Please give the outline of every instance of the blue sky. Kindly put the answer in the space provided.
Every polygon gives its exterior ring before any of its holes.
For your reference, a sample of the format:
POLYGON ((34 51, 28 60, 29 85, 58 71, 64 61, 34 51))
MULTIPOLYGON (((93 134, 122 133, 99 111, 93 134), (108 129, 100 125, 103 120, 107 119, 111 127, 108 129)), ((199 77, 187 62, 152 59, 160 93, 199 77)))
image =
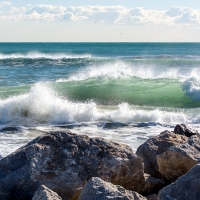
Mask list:
POLYGON ((165 1, 161 0, 101 0, 97 1, 93 0, 55 0, 34 0, 30 1, 18 0, 11 0, 12 4, 16 6, 23 6, 27 4, 34 4, 32 5, 39 4, 47 4, 54 5, 73 6, 80 6, 99 5, 105 6, 122 5, 130 8, 133 7, 144 7, 150 9, 168 9, 173 6, 190 7, 196 8, 200 8, 200 1, 196 0, 169 0, 165 1))
POLYGON ((78 1, 45 0, 41 1, 37 0, 31 1, 17 1, 0 1, 0 21, 1 25, 0 38, 0 42, 25 41, 47 41, 54 42, 55 41, 72 42, 121 42, 200 42, 200 1, 194 0, 186 1, 182 0, 170 0, 166 1, 156 0, 106 0, 96 1, 92 0, 78 1))

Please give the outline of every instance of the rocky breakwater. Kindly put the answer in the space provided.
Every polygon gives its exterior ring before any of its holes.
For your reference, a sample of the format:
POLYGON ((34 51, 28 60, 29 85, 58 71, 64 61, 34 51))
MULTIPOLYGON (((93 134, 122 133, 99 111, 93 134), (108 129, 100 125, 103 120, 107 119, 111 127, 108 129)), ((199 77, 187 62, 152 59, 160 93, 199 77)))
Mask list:
POLYGON ((180 124, 175 127, 174 131, 165 131, 154 137, 148 140, 138 148, 136 155, 132 152, 131 148, 126 145, 104 140, 101 138, 90 138, 87 136, 74 134, 70 132, 49 132, 39 137, 0 161, 0 200, 50 200, 54 199, 73 200, 104 200, 108 199, 141 200, 165 200, 174 199, 179 200, 188 199, 199 200, 200 177, 199 179, 200 169, 200 137, 197 131, 193 130, 185 124, 180 124))
POLYGON ((164 131, 159 135, 146 141, 146 142, 139 147, 136 153, 143 158, 144 164, 144 168, 145 172, 150 174, 155 177, 160 177, 165 182, 167 186, 162 188, 158 193, 157 200, 184 200, 188 199, 196 200, 200 199, 200 195, 199 191, 200 185, 200 163, 200 143, 200 137, 197 131, 192 129, 185 124, 180 124, 175 127, 173 132, 169 131, 164 131))
POLYGON ((93 177, 100 177, 102 180, 110 182, 117 185, 120 185, 129 190, 140 192, 143 190, 145 183, 145 179, 143 171, 143 166, 142 159, 131 151, 133 150, 126 145, 107 141, 101 138, 90 138, 84 135, 77 135, 70 132, 49 132, 37 138, 8 156, 0 160, 0 200, 27 200, 32 199, 35 191, 42 185, 44 185, 58 194, 61 198, 66 200, 71 199, 78 199, 83 186, 93 177))

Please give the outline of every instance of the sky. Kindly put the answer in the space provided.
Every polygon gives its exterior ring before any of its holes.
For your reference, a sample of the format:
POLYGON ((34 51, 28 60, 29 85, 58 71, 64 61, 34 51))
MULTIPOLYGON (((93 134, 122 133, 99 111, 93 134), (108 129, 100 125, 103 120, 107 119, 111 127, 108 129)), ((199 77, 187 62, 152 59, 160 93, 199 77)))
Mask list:
POLYGON ((200 1, 196 0, 170 0, 166 1, 158 0, 102 0, 97 1, 93 0, 55 0, 34 0, 29 1, 21 0, 0 1, 0 42, 200 42, 200 1))

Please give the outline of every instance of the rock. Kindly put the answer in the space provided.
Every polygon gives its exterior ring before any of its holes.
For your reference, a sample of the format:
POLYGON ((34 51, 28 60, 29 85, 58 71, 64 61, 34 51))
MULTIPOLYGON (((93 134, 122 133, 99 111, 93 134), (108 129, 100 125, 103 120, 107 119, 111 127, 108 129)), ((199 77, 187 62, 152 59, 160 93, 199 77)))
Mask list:
POLYGON ((0 200, 6 200, 7 196, 7 194, 3 192, 0 191, 0 200))
POLYGON ((147 200, 146 198, 139 194, 133 191, 127 190, 121 186, 117 185, 114 185, 103 180, 97 177, 94 177, 90 179, 84 187, 78 200, 105 200, 109 199, 122 200, 147 200))
POLYGON ((62 198, 58 196, 58 194, 54 192, 45 186, 43 185, 41 185, 36 192, 35 192, 33 197, 32 200, 62 200, 62 198))
POLYGON ((166 130, 166 131, 163 132, 159 134, 159 135, 149 139, 143 144, 139 146, 136 152, 136 154, 143 158, 144 164, 144 172, 151 175, 151 176, 160 178, 161 176, 158 170, 158 166, 156 158, 157 156, 167 150, 169 147, 180 144, 186 141, 187 139, 187 137, 175 134, 176 133, 171 132, 166 130))
POLYGON ((160 179, 152 177, 148 174, 145 174, 145 186, 142 192, 140 193, 145 196, 146 195, 153 194, 157 194, 159 191, 161 189, 166 185, 164 181, 160 179))
POLYGON ((179 124, 177 125, 176 125, 174 129, 174 133, 177 134, 183 135, 189 137, 193 135, 199 134, 198 133, 198 131, 193 129, 186 124, 179 124))
POLYGON ((200 136, 198 135, 190 137, 189 137, 187 141, 188 144, 193 147, 198 151, 200 152, 200 136))
POLYGON ((42 184, 54 191, 65 200, 72 199, 77 199, 85 183, 92 177, 100 177, 104 180, 111 182, 115 184, 121 185, 127 189, 134 190, 139 192, 143 189, 145 180, 144 177, 142 159, 133 153, 132 149, 126 145, 113 142, 109 142, 101 138, 90 138, 87 136, 74 134, 70 132, 50 132, 38 137, 23 147, 6 157, 0 160, 0 191, 7 193, 7 200, 30 200, 35 192, 42 184))
POLYGON ((157 196, 159 195, 156 194, 152 194, 145 196, 147 199, 148 200, 157 200, 157 196))
POLYGON ((186 173, 186 174, 179 178, 178 179, 177 181, 165 187, 159 192, 157 200, 199 200, 200 198, 200 164, 198 164, 195 166, 186 173))
POLYGON ((198 135, 194 135, 196 136, 191 136, 187 142, 179 145, 170 147, 168 150, 158 156, 157 155, 157 160, 159 168, 159 170, 162 175, 163 180, 164 180, 169 183, 171 183, 177 180, 177 178, 183 175, 195 165, 200 162, 200 153, 198 148, 200 145, 200 140, 198 135))

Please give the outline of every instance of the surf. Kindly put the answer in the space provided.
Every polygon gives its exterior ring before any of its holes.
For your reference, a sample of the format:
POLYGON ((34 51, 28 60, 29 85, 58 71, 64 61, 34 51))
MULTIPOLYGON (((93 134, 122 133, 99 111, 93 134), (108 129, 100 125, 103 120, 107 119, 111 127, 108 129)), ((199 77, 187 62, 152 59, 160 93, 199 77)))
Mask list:
POLYGON ((24 125, 35 124, 58 124, 78 122, 92 122, 105 121, 126 123, 154 121, 154 122, 168 124, 182 121, 186 122, 186 115, 182 112, 178 113, 173 111, 168 111, 157 108, 145 109, 145 107, 141 107, 133 106, 127 103, 121 103, 115 106, 105 106, 98 105, 93 101, 87 101, 83 102, 71 101, 58 95, 51 87, 43 83, 38 83, 33 85, 28 93, 20 95, 13 96, 0 101, 0 123, 3 124, 20 124, 24 125))
POLYGON ((88 54, 79 54, 61 53, 48 53, 36 51, 30 51, 32 52, 22 53, 0 53, 0 60, 23 59, 31 59, 35 60, 40 59, 48 59, 55 60, 68 59, 89 58, 92 56, 88 54))

